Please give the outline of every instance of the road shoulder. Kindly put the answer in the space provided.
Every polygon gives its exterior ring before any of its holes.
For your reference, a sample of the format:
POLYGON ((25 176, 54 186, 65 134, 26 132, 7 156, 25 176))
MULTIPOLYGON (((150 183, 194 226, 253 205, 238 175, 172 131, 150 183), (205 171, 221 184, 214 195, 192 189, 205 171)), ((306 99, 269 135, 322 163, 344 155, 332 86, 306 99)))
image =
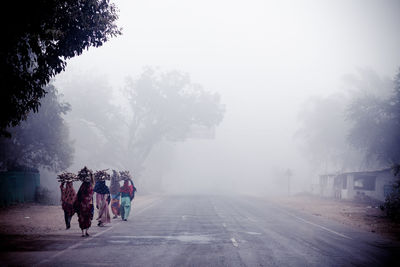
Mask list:
POLYGON ((302 212, 317 217, 333 220, 342 224, 362 231, 369 232, 394 241, 400 241, 400 225, 389 220, 376 204, 321 198, 317 196, 303 194, 287 197, 280 197, 268 199, 276 204, 286 208, 302 212))

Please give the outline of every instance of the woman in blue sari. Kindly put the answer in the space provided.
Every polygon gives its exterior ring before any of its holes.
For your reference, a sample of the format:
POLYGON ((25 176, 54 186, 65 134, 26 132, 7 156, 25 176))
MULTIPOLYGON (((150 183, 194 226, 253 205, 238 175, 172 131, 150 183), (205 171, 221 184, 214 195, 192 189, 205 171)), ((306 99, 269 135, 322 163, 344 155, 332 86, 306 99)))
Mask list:
POLYGON ((104 180, 100 180, 98 181, 97 181, 93 191, 96 192, 96 206, 98 210, 98 226, 105 226, 103 225, 110 222, 109 204, 110 200, 110 193, 109 189, 106 185, 104 180))

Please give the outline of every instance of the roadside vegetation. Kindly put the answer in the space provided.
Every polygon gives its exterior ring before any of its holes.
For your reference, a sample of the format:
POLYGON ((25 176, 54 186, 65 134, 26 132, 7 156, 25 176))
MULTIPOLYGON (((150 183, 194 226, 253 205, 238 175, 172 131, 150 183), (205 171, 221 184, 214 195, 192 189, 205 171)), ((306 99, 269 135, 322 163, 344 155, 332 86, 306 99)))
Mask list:
MULTIPOLYGON (((394 175, 398 175, 400 158, 400 134, 400 68, 394 79, 380 77, 372 70, 362 70, 358 75, 348 75, 345 80, 346 93, 340 93, 324 97, 312 97, 304 106, 304 110, 299 114, 302 125, 296 135, 301 141, 303 150, 309 157, 310 162, 322 173, 330 173, 356 171, 393 167, 394 175)), ((382 206, 388 217, 394 220, 398 220, 400 216, 400 184, 398 179, 393 186, 393 190, 382 206)))

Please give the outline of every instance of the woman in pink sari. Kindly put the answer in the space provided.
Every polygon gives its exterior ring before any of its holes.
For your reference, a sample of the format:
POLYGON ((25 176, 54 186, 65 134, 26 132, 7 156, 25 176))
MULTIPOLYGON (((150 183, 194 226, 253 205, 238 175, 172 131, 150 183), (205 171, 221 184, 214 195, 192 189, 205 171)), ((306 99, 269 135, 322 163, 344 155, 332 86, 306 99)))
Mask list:
POLYGON ((97 181, 94 190, 95 193, 96 191, 96 206, 98 210, 98 226, 103 226, 107 223, 110 223, 110 214, 109 209, 110 197, 110 193, 109 189, 106 185, 104 180, 99 180, 101 181, 97 181))
POLYGON ((64 186, 65 182, 62 182, 60 186, 61 194, 62 208, 64 211, 64 215, 66 227, 66 229, 69 229, 71 220, 72 217, 75 212, 74 209, 73 204, 75 200, 76 196, 75 190, 74 190, 72 181, 68 181, 67 180, 65 188, 64 186))

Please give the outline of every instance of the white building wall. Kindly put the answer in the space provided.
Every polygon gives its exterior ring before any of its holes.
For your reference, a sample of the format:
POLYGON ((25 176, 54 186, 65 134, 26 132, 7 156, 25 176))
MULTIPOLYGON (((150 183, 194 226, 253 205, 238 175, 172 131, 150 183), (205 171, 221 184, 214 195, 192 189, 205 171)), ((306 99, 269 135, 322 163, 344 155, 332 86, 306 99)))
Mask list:
POLYGON ((348 174, 347 177, 347 182, 346 189, 342 189, 341 195, 342 199, 350 199, 354 198, 354 189, 353 184, 354 186, 354 180, 353 175, 348 174))
POLYGON ((376 175, 375 182, 375 190, 366 190, 354 189, 354 174, 347 175, 347 189, 342 191, 342 199, 353 199, 359 194, 363 194, 367 196, 377 200, 384 201, 385 199, 384 190, 384 186, 387 185, 391 186, 394 182, 393 174, 389 170, 384 172, 380 172, 372 173, 367 174, 372 176, 376 175))
POLYGON ((334 190, 333 186, 334 182, 334 176, 328 176, 327 178, 327 182, 325 186, 321 187, 321 196, 326 197, 334 197, 334 190))

